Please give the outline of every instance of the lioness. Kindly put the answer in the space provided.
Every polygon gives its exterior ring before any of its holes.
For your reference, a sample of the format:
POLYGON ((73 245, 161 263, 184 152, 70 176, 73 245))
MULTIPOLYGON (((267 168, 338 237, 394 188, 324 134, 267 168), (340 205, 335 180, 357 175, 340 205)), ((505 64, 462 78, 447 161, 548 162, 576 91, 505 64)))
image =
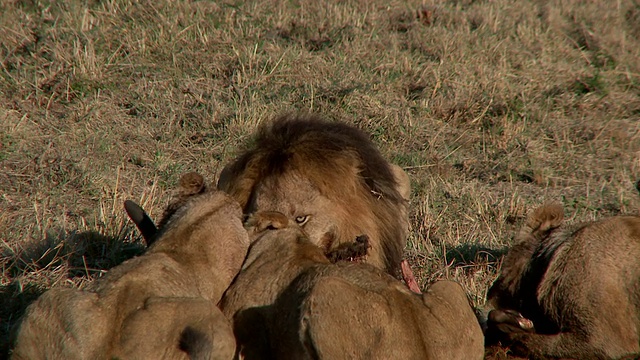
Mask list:
POLYGON ((253 240, 243 267, 223 298, 220 309, 234 321, 234 329, 239 345, 238 350, 245 359, 451 359, 482 359, 484 353, 483 334, 465 294, 458 283, 446 281, 434 283, 422 296, 411 292, 398 280, 370 264, 341 262, 334 264, 329 261, 322 250, 312 243, 303 230, 294 224, 287 224, 286 216, 274 212, 258 213, 249 220, 249 231, 253 240))
POLYGON ((196 172, 189 172, 182 175, 179 181, 179 187, 175 190, 173 195, 163 214, 158 226, 156 226, 152 219, 148 215, 139 205, 134 202, 129 200, 125 201, 124 206, 128 215, 140 231, 145 241, 147 246, 153 245, 159 233, 158 228, 162 229, 171 218, 176 211, 184 206, 192 197, 203 193, 208 190, 203 176, 196 172))
POLYGON ((191 198, 172 214, 161 229, 157 239, 144 255, 127 261, 109 271, 106 276, 85 290, 55 288, 48 291, 29 307, 18 331, 13 355, 13 359, 161 359, 181 359, 189 357, 193 359, 231 359, 235 351, 235 342, 230 324, 216 306, 223 293, 239 270, 249 245, 248 235, 241 222, 242 212, 236 201, 221 192, 208 192, 191 198))
POLYGON ((409 177, 401 168, 386 161, 366 134, 358 129, 344 123, 325 121, 314 115, 284 115, 267 124, 261 126, 252 142, 252 146, 222 170, 217 187, 232 195, 243 207, 245 215, 260 211, 277 211, 283 213, 291 221, 304 228, 312 242, 328 252, 348 243, 352 243, 361 235, 366 235, 369 240, 368 254, 364 261, 397 276, 406 241, 408 228, 407 206, 410 193, 409 177))
POLYGON ((618 216, 584 224, 563 227, 563 208, 557 204, 541 206, 531 214, 516 238, 517 242, 504 258, 501 274, 489 290, 488 301, 495 309, 489 315, 490 328, 504 333, 486 335, 500 338, 517 352, 535 358, 616 359, 626 356, 637 358, 640 354, 640 232, 640 216, 618 216), (533 322, 534 330, 527 319, 533 322))

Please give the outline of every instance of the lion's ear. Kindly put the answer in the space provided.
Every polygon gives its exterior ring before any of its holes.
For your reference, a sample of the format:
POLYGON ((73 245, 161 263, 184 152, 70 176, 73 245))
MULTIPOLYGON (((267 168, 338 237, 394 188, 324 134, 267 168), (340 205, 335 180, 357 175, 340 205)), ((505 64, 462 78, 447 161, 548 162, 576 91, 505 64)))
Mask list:
POLYGON ((190 172, 185 174, 181 177, 179 182, 180 188, 182 195, 187 196, 199 194, 205 191, 206 189, 205 181, 203 176, 196 172, 190 172))
POLYGON ((394 164, 390 164, 391 169, 395 179, 397 185, 396 189, 403 198, 408 201, 410 198, 411 189, 409 175, 399 166, 394 164))
POLYGON ((272 230, 283 229, 288 227, 288 218, 283 214, 279 212, 275 211, 261 211, 251 214, 245 222, 245 228, 253 228, 256 234, 267 230, 272 230))
POLYGON ((562 224, 564 217, 564 211, 563 206, 559 203, 553 202, 555 203, 548 203, 541 206, 534 210, 527 220, 527 225, 530 226, 534 233, 545 233, 560 226, 562 224))

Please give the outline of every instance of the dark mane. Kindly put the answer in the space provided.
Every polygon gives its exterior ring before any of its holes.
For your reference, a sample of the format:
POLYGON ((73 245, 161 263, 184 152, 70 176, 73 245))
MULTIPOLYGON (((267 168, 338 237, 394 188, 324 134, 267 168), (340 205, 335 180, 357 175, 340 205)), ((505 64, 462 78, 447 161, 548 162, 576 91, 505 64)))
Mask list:
POLYGON ((316 170, 305 174, 322 190, 332 192, 331 188, 322 189, 322 184, 327 182, 327 177, 335 177, 344 178, 344 174, 341 170, 357 166, 361 183, 368 190, 379 196, 389 197, 393 201, 401 201, 401 197, 396 188, 396 181, 387 162, 364 132, 348 124, 324 120, 315 115, 286 114, 279 117, 273 121, 262 125, 248 150, 233 165, 229 170, 233 173, 255 170, 251 177, 257 179, 280 175, 287 171, 302 167, 316 170), (336 168, 336 160, 344 161, 344 169, 336 168))

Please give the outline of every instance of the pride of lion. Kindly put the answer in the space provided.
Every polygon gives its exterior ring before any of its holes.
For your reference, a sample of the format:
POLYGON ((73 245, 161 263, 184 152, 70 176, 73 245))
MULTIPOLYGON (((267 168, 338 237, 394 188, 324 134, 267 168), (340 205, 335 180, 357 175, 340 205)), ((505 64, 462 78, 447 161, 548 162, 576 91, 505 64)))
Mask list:
POLYGON ((461 284, 441 279, 420 290, 403 255, 409 231, 410 180, 402 168, 388 162, 364 132, 346 123, 325 120, 316 115, 286 114, 260 126, 247 149, 223 168, 215 188, 206 184, 203 175, 191 173, 184 174, 158 225, 135 202, 125 201, 125 209, 149 247, 145 253, 111 269, 107 274, 83 289, 54 287, 29 306, 14 334, 12 359, 483 359, 486 345, 499 346, 518 356, 535 359, 639 359, 640 353, 640 216, 617 216, 582 224, 564 225, 564 210, 560 204, 546 204, 532 211, 502 263, 501 272, 487 293, 487 309, 473 309, 461 284), (487 320, 475 314, 488 311, 487 320))

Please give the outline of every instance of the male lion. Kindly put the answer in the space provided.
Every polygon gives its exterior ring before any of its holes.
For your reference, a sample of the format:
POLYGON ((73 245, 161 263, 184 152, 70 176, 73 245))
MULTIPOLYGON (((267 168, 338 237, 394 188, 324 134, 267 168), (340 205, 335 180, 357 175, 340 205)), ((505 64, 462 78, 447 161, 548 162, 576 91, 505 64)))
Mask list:
POLYGON ((491 337, 500 337, 517 352, 535 358, 616 359, 626 356, 636 358, 640 353, 640 220, 640 216, 618 216, 572 226, 562 226, 563 209, 558 203, 537 208, 528 218, 526 224, 516 238, 518 242, 508 253, 503 261, 502 272, 489 290, 488 301, 495 309, 489 313, 489 329, 503 334, 486 334, 491 337))
POLYGON ((216 306, 223 293, 239 270, 249 245, 248 235, 241 223, 242 212, 237 203, 223 192, 209 192, 193 197, 171 214, 154 242, 144 255, 127 261, 113 269, 86 290, 55 288, 48 291, 29 307, 19 329, 13 354, 13 359, 109 359, 113 358, 132 359, 182 359, 188 356, 192 359, 231 359, 235 351, 235 341, 230 324, 216 306))
POLYGON ((311 242, 303 230, 294 224, 288 223, 285 216, 276 212, 254 213, 248 224, 252 243, 242 269, 223 297, 221 308, 226 315, 233 319, 239 352, 246 359, 438 359, 482 359, 484 352, 482 331, 464 292, 458 283, 446 281, 434 283, 422 296, 411 292, 399 281, 383 271, 368 264, 348 262, 331 263, 321 249, 311 242))
MULTIPOLYGON (((259 128, 250 148, 222 170, 217 187, 232 195, 242 206, 246 214, 267 210, 278 211, 303 228, 313 242, 328 253, 339 248, 351 243, 361 235, 367 235, 369 251, 364 261, 397 276, 407 236, 408 228, 407 206, 410 190, 409 178, 401 168, 386 161, 365 133, 345 123, 324 121, 316 116, 284 115, 259 128)), ((362 243, 355 243, 355 248, 362 248, 362 243)))

